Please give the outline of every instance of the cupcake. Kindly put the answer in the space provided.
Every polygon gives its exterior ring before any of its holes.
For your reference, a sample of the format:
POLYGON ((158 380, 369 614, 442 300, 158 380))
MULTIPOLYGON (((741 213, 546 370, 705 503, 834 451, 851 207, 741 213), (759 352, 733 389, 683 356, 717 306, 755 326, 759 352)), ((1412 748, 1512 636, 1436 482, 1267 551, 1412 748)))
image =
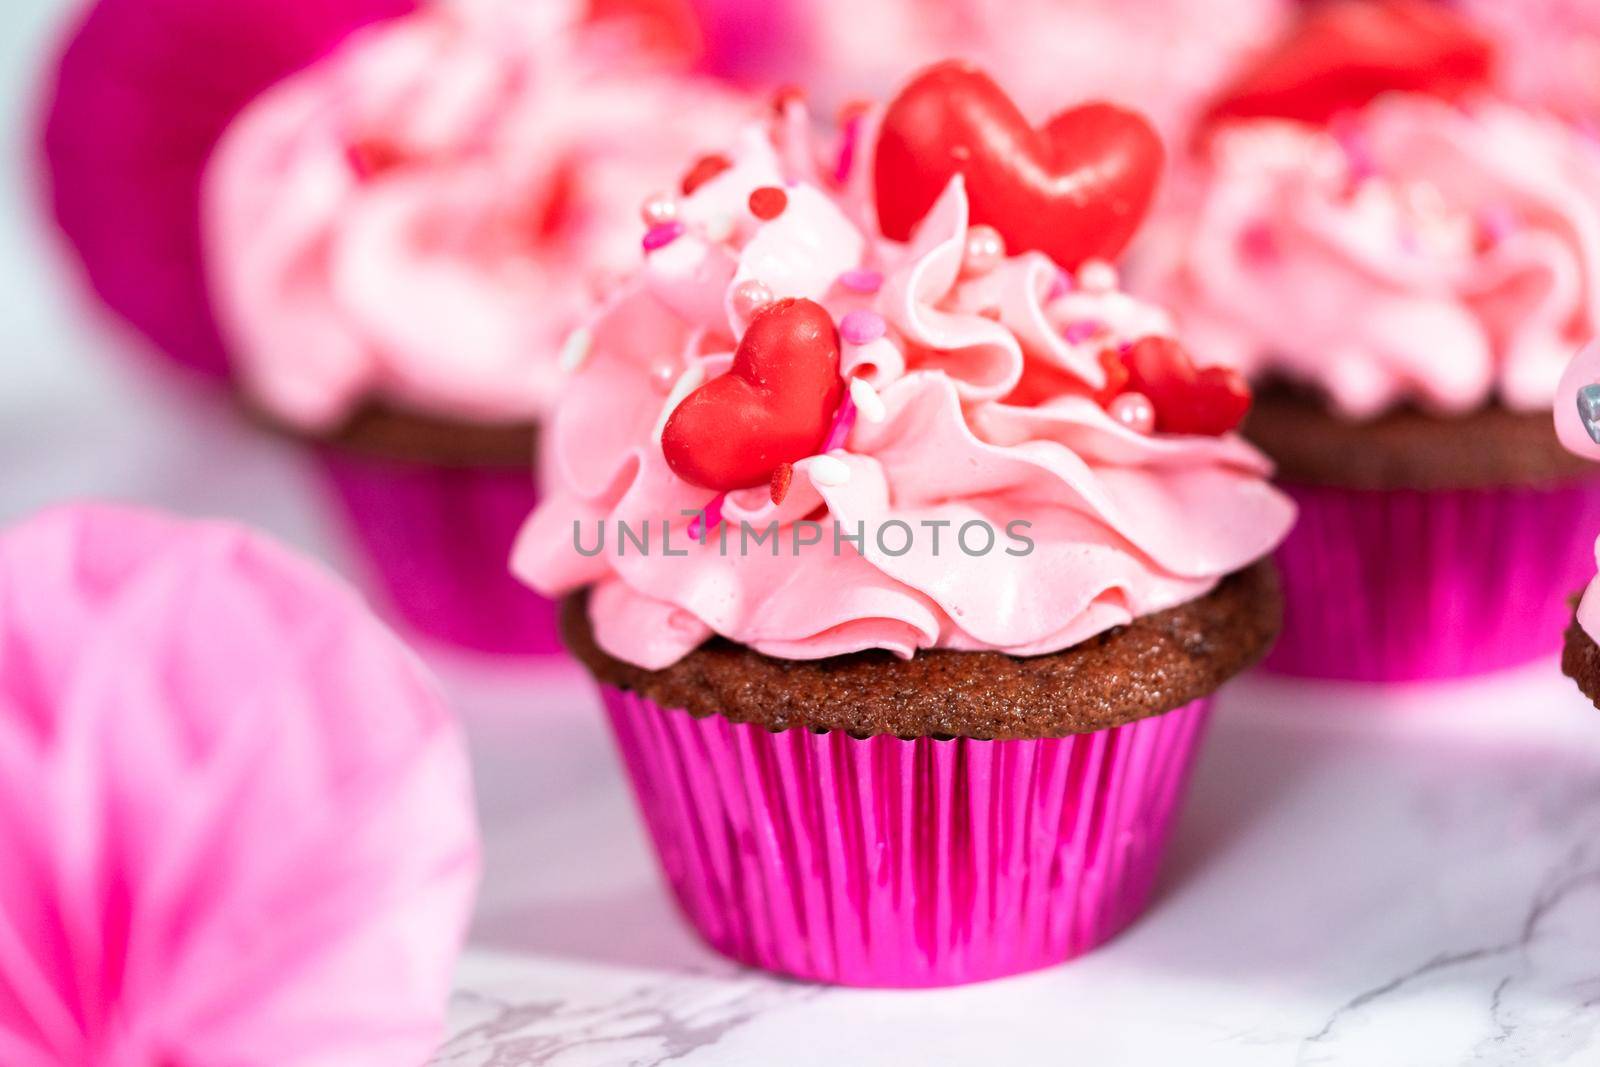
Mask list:
POLYGON ((85 3, 46 73, 41 99, 39 164, 51 214, 87 282, 104 305, 149 340, 151 350, 176 364, 216 380, 227 376, 228 360, 207 300, 201 261, 198 202, 201 172, 221 132, 245 105, 275 82, 317 60, 362 26, 414 10, 414 0, 95 0, 85 3))
POLYGON ((325 60, 275 86, 252 103, 224 133, 203 181, 203 228, 212 299, 242 395, 267 423, 316 444, 348 518, 393 606, 417 631, 467 648, 506 654, 555 650, 553 607, 511 580, 504 565, 517 527, 536 499, 530 468, 535 428, 561 380, 563 353, 583 345, 572 333, 597 284, 634 258, 648 223, 670 224, 671 198, 646 196, 676 179, 681 154, 701 142, 722 143, 754 108, 748 99, 718 84, 686 77, 671 38, 622 16, 596 21, 574 3, 438 5, 358 34, 325 60))
POLYGON ((1104 103, 1076 107, 1033 129, 986 74, 954 62, 923 71, 844 139, 845 162, 816 148, 803 104, 789 100, 778 122, 747 128, 721 169, 674 203, 680 226, 651 244, 641 267, 608 297, 588 328, 591 344, 544 430, 548 494, 518 538, 513 570, 546 596, 565 596, 564 637, 596 679, 666 878, 690 922, 715 949, 751 965, 819 981, 868 986, 945 986, 1039 968, 1087 951, 1120 930, 1143 909, 1215 690, 1265 653, 1279 627, 1280 595, 1267 557, 1292 523, 1293 506, 1269 485, 1270 464, 1233 432, 1250 399, 1237 374, 1196 371, 1163 312, 1122 292, 1113 265, 1155 191, 1163 151, 1142 118, 1104 103))
MULTIPOLYGON (((1557 393, 1555 424, 1560 441, 1575 455, 1592 462, 1600 461, 1600 344, 1590 344, 1580 351, 1563 377, 1557 393)), ((1562 663, 1563 671, 1577 682, 1581 690, 1600 707, 1600 648, 1596 635, 1600 635, 1600 577, 1594 577, 1590 582, 1566 631, 1562 663)), ((1600 543, 1596 543, 1596 557, 1600 559, 1600 543)))
POLYGON ((1248 71, 1214 108, 1206 133, 1183 162, 1182 190, 1140 254, 1137 291, 1169 307, 1198 360, 1244 372, 1259 392, 1245 434, 1272 458, 1302 517, 1279 555, 1287 604, 1286 631, 1269 664, 1296 675, 1374 681, 1447 678, 1505 667, 1554 652, 1569 593, 1591 568, 1583 532, 1600 523, 1600 480, 1550 432, 1549 413, 1562 367, 1600 321, 1600 148, 1570 126, 1506 102, 1496 92, 1492 51, 1476 30, 1446 9, 1404 0, 1340 0, 1308 9, 1296 31, 1248 71))

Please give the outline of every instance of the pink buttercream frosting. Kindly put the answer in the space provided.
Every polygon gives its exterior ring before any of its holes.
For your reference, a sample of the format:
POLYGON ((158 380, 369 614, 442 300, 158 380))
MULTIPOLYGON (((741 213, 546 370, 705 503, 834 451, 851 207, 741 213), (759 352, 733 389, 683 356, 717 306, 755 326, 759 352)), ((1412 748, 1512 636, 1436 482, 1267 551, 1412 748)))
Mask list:
POLYGON ((1460 10, 1493 34, 1499 57, 1498 78, 1505 92, 1518 101, 1550 109, 1566 117, 1592 124, 1600 122, 1600 40, 1600 6, 1589 0, 1465 0, 1456 0, 1460 10))
POLYGON ((1549 408, 1561 369, 1575 346, 1594 333, 1600 314, 1600 147, 1560 122, 1487 99, 1459 108, 1424 96, 1386 96, 1329 130, 1271 119, 1236 123, 1220 128, 1144 247, 1139 289, 1170 307, 1198 360, 1235 366, 1254 378, 1272 373, 1321 389, 1341 414, 1367 418, 1408 400, 1442 414, 1467 412, 1496 400, 1518 411, 1549 408))
POLYGON ((307 432, 330 429, 371 397, 421 413, 476 422, 520 422, 542 416, 559 382, 559 343, 610 274, 632 266, 644 228, 639 206, 651 193, 673 188, 695 146, 723 143, 753 111, 751 101, 713 83, 689 78, 633 41, 622 24, 585 22, 576 3, 483 1, 437 6, 362 32, 329 58, 265 93, 228 129, 205 176, 204 203, 207 261, 217 313, 247 388, 270 413, 307 432))
MULTIPOLYGON (((1590 385, 1600 385, 1600 341, 1585 346, 1571 362, 1561 380, 1556 396, 1554 411, 1556 431, 1563 445, 1575 454, 1600 463, 1600 445, 1590 434, 1578 405, 1580 391, 1590 385)), ((1596 577, 1586 591, 1577 610, 1577 620, 1585 632, 1596 641, 1600 641, 1600 577, 1596 577)), ((1600 561, 1600 543, 1596 544, 1596 556, 1600 561)))
POLYGON ((643 269, 611 296, 587 330, 588 354, 545 430, 546 500, 527 523, 513 556, 515 572, 548 596, 591 586, 590 613, 600 647, 643 668, 662 668, 717 633, 773 656, 805 660, 877 647, 908 657, 921 648, 994 649, 1020 655, 1055 652, 1119 624, 1202 596, 1220 579, 1271 552, 1292 522, 1292 505, 1268 484, 1269 463, 1239 438, 1147 434, 1124 426, 1087 394, 1106 382, 1098 356, 1126 341, 1170 331, 1166 315, 1120 291, 1108 264, 1089 264, 1074 281, 1038 252, 1006 257, 982 273, 963 272, 969 200, 956 178, 906 245, 880 237, 869 201, 870 175, 859 165, 840 189, 814 165, 801 109, 791 107, 774 130, 751 127, 732 156, 735 165, 680 203, 686 232, 647 255, 643 269), (734 292, 755 279, 774 296, 817 300, 837 321, 860 311, 841 346, 843 371, 862 380, 829 453, 800 460, 781 505, 762 487, 718 497, 677 477, 662 454, 660 429, 689 386, 725 371, 744 325, 734 292), (610 539, 599 554, 585 555, 602 523, 639 530, 649 521, 656 550, 645 556, 610 539), (785 187, 788 207, 775 220, 759 223, 744 206, 752 189, 785 187), (997 532, 998 548, 970 556, 956 546, 958 531, 971 521, 997 532), (758 531, 776 521, 784 548, 739 550, 744 522, 758 531), (720 503, 720 522, 700 544, 690 538, 690 512, 720 503), (822 544, 791 551, 801 519, 823 522, 822 544), (892 554, 905 537, 875 538, 897 520, 915 531, 909 552, 892 554), (846 535, 865 530, 863 545, 833 544, 833 521, 846 535), (1032 552, 1007 536, 1014 521, 1024 521, 1032 552), (926 523, 948 523, 937 549, 926 523), (664 522, 673 554, 659 551, 664 522))

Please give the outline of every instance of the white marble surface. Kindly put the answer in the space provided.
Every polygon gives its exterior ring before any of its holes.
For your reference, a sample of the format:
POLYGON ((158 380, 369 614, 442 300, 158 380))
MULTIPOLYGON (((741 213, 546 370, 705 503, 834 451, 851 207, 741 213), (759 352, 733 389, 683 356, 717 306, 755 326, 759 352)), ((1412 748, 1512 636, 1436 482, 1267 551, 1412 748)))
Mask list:
MULTIPOLYGON (((1547 662, 1487 681, 1386 693, 1250 679, 1229 694, 1214 724, 1153 910, 1125 935, 1086 960, 1045 973, 954 991, 913 993, 825 990, 746 973, 703 950, 677 918, 656 877, 599 716, 582 680, 569 670, 535 672, 435 656, 474 741, 489 877, 452 1008, 452 1036, 434 1062, 451 1067, 620 1064, 1022 1064, 1408 1067, 1600 1063, 1600 717, 1547 662)), ((0 523, 56 500, 92 496, 139 500, 191 513, 235 515, 342 565, 337 533, 321 518, 314 482, 291 449, 253 435, 170 377, 136 370, 130 337, 92 316, 61 274, 61 262, 33 216, 21 130, 29 80, 60 0, 9 0, 0 7, 0 91, 6 135, 0 230, 0 523)))

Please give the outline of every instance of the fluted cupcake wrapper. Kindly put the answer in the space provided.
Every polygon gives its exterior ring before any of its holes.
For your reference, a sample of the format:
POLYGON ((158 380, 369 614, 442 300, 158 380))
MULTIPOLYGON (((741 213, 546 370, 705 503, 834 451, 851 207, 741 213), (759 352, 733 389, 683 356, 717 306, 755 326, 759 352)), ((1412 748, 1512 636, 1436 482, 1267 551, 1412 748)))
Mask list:
POLYGON ((509 558, 516 533, 538 500, 530 469, 502 467, 450 467, 370 457, 327 446, 319 452, 327 475, 378 587, 380 606, 388 606, 411 629, 432 640, 476 651, 512 655, 552 654, 560 651, 557 606, 520 583, 509 573, 509 558))
POLYGON ((1276 555, 1286 599, 1285 629, 1266 665, 1281 673, 1333 679, 1392 682, 1460 677, 1509 667, 1557 652, 1571 614, 1570 600, 1594 574, 1594 533, 1600 529, 1600 479, 1553 486, 1444 491, 1370 491, 1283 485, 1301 509, 1298 523, 1276 555))
POLYGON ((902 739, 794 729, 782 732, 663 708, 633 693, 601 686, 608 714, 667 880, 689 921, 713 948, 743 963, 799 977, 854 986, 909 987, 956 985, 1047 967, 1084 953, 1124 929, 1145 907, 1210 707, 1209 697, 1156 717, 1089 734, 1040 740, 902 739))

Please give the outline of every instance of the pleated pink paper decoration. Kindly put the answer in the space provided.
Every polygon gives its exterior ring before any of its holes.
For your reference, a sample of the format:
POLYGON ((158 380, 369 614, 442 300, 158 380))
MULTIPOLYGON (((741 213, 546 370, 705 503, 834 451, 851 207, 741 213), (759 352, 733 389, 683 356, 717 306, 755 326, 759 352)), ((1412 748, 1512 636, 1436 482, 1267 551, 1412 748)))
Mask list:
POLYGON ((424 1062, 440 1037, 443 1013, 476 882, 478 848, 462 739, 420 663, 334 579, 261 538, 231 524, 182 522, 146 512, 93 506, 51 511, 0 535, 0 1064, 10 1067, 410 1067, 424 1062))
POLYGON ((226 373, 227 359, 207 302, 199 245, 198 194, 200 173, 220 133, 239 110, 265 88, 323 55, 361 25, 413 10, 417 0, 95 0, 69 34, 44 97, 43 162, 53 212, 98 296, 176 362, 217 376, 226 373))

